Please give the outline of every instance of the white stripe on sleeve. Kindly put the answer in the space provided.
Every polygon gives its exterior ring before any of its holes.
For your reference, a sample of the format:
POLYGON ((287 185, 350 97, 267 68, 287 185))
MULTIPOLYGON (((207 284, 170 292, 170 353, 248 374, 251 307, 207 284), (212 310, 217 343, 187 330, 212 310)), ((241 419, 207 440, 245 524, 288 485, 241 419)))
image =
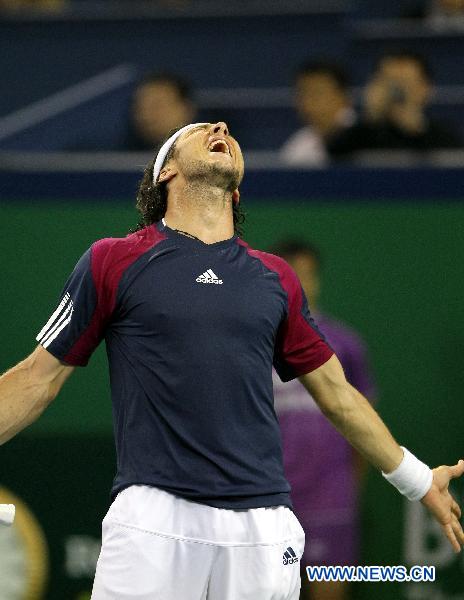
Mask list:
POLYGON ((69 316, 54 333, 43 345, 44 348, 46 348, 51 344, 49 343, 53 342, 63 329, 68 325, 71 320, 72 314, 74 309, 72 308, 69 316))
POLYGON ((61 301, 59 305, 35 339, 40 342, 42 338, 53 325, 55 321, 63 310, 67 304, 70 298, 69 292, 67 292, 61 301))
POLYGON ((73 302, 71 299, 66 309, 61 315, 57 322, 55 324, 46 334, 41 340, 41 344, 43 345, 47 340, 54 332, 59 326, 63 320, 67 317, 68 313, 73 309, 73 302))

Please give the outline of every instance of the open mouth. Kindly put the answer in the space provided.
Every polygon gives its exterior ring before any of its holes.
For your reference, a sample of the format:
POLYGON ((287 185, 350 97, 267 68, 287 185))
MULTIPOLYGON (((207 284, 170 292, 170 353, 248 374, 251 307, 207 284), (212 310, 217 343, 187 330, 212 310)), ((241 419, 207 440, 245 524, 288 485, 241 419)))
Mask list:
POLYGON ((230 155, 230 151, 228 146, 225 140, 223 140, 219 139, 214 141, 209 145, 208 150, 211 152, 220 153, 230 155))

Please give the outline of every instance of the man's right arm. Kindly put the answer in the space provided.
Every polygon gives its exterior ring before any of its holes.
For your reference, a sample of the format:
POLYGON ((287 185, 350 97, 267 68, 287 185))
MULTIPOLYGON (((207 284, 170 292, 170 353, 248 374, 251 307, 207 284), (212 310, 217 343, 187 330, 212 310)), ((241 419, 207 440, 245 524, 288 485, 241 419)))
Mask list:
POLYGON ((0 444, 5 443, 20 431, 36 420, 57 395, 66 380, 73 373, 74 367, 61 362, 41 346, 39 345, 32 354, 12 368, 0 377, 0 444))

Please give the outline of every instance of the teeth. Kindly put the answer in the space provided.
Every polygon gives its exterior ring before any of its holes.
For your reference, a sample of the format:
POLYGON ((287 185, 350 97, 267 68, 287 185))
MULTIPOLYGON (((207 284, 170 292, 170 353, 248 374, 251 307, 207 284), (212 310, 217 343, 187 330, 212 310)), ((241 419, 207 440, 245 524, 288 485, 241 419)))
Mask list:
POLYGON ((226 153, 229 153, 229 149, 227 143, 224 141, 226 140, 216 140, 210 144, 209 149, 211 151, 216 147, 220 145, 221 146, 222 146, 226 149, 226 153))

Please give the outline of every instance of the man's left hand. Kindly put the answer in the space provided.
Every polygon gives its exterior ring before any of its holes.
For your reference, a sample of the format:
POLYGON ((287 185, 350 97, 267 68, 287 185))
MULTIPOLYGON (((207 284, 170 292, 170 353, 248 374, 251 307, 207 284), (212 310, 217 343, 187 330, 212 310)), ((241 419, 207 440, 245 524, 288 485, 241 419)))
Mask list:
POLYGON ((433 469, 433 478, 432 485, 427 493, 421 500, 422 504, 429 510, 438 522, 452 546, 455 552, 459 552, 464 544, 464 533, 460 522, 461 514, 461 509, 451 494, 448 489, 450 480, 459 477, 464 474, 464 460, 460 460, 455 466, 441 466, 433 469))

